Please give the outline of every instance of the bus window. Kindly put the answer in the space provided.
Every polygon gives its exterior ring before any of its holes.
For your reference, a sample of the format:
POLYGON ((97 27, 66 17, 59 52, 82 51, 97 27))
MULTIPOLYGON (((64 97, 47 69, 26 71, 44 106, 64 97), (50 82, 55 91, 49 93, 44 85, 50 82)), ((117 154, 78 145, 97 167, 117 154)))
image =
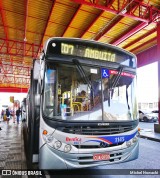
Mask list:
POLYGON ((44 100, 44 112, 47 116, 48 115, 54 112, 54 105, 55 93, 56 77, 56 70, 49 69, 46 71, 45 78, 45 84, 44 89, 45 87, 44 100))
MULTIPOLYGON (((81 75, 80 71, 77 69, 76 65, 62 64, 54 65, 52 66, 57 66, 56 71, 57 69, 57 74, 54 70, 48 72, 47 68, 45 80, 44 109, 45 114, 50 117, 59 119, 76 120, 84 120, 84 118, 88 120, 97 120, 101 119, 102 111, 101 107, 102 102, 101 101, 101 81, 100 72, 99 68, 92 68, 87 66, 83 66, 83 68, 85 75, 81 75), (57 84, 56 83, 56 79, 52 79, 50 83, 49 80, 51 73, 57 75, 57 84), (58 99, 55 98, 55 93, 57 87, 58 99), (54 109, 56 110, 54 113, 54 109), (94 113, 90 111, 94 111, 94 113), (84 78, 87 77, 87 81, 86 78, 84 78)), ((53 67, 48 64, 48 68, 50 69, 53 67)))

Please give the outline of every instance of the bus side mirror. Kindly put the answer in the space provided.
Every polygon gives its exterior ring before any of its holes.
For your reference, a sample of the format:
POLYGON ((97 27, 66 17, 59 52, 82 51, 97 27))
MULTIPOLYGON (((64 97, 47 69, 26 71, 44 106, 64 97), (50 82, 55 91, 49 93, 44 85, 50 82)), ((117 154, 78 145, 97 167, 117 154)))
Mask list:
POLYGON ((39 78, 37 85, 37 94, 41 94, 41 80, 39 78))
POLYGON ((35 105, 38 106, 40 105, 40 94, 35 94, 35 105))
POLYGON ((44 80, 44 71, 45 65, 44 61, 41 60, 40 65, 41 65, 40 70, 40 74, 39 87, 39 91, 42 95, 43 91, 44 83, 43 78, 44 80))
POLYGON ((38 80, 40 71, 40 61, 39 60, 35 60, 34 64, 33 73, 33 78, 34 80, 38 80))
POLYGON ((44 61, 41 61, 40 73, 40 77, 42 81, 44 77, 44 68, 45 64, 44 66, 44 61))

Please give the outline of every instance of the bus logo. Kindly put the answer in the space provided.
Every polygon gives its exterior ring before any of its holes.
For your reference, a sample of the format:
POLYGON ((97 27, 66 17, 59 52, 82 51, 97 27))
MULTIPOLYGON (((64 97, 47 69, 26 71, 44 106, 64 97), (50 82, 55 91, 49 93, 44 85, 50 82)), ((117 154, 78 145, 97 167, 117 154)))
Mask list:
POLYGON ((75 137, 74 138, 66 137, 66 142, 81 142, 81 138, 75 137))
POLYGON ((100 145, 101 148, 104 148, 108 146, 108 144, 104 142, 101 142, 100 145))

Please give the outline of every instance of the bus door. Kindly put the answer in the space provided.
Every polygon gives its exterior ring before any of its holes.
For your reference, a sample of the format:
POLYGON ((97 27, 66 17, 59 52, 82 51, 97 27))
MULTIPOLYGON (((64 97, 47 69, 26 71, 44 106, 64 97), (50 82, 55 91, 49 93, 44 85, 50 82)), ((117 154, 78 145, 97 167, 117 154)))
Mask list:
POLYGON ((38 162, 39 146, 39 135, 40 111, 40 95, 38 92, 38 80, 35 76, 34 71, 35 68, 36 70, 35 64, 36 66, 36 62, 34 60, 34 67, 32 72, 31 73, 30 93, 29 95, 28 118, 28 152, 29 166, 31 166, 33 162, 34 163, 38 162))

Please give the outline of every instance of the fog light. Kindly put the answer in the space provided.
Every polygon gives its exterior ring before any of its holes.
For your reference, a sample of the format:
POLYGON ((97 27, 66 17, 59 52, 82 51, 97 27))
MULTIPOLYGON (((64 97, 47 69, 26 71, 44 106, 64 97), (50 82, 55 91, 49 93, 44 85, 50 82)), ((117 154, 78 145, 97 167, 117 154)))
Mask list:
POLYGON ((131 145, 131 141, 127 141, 126 143, 127 147, 130 147, 131 145))
POLYGON ((59 149, 61 147, 62 143, 60 141, 56 141, 54 144, 54 148, 57 149, 59 149))
POLYGON ((138 139, 136 138, 138 137, 134 137, 132 140, 133 143, 137 142, 138 139))
POLYGON ((67 144, 69 145, 65 145, 64 150, 64 152, 69 152, 71 149, 71 145, 67 144))

